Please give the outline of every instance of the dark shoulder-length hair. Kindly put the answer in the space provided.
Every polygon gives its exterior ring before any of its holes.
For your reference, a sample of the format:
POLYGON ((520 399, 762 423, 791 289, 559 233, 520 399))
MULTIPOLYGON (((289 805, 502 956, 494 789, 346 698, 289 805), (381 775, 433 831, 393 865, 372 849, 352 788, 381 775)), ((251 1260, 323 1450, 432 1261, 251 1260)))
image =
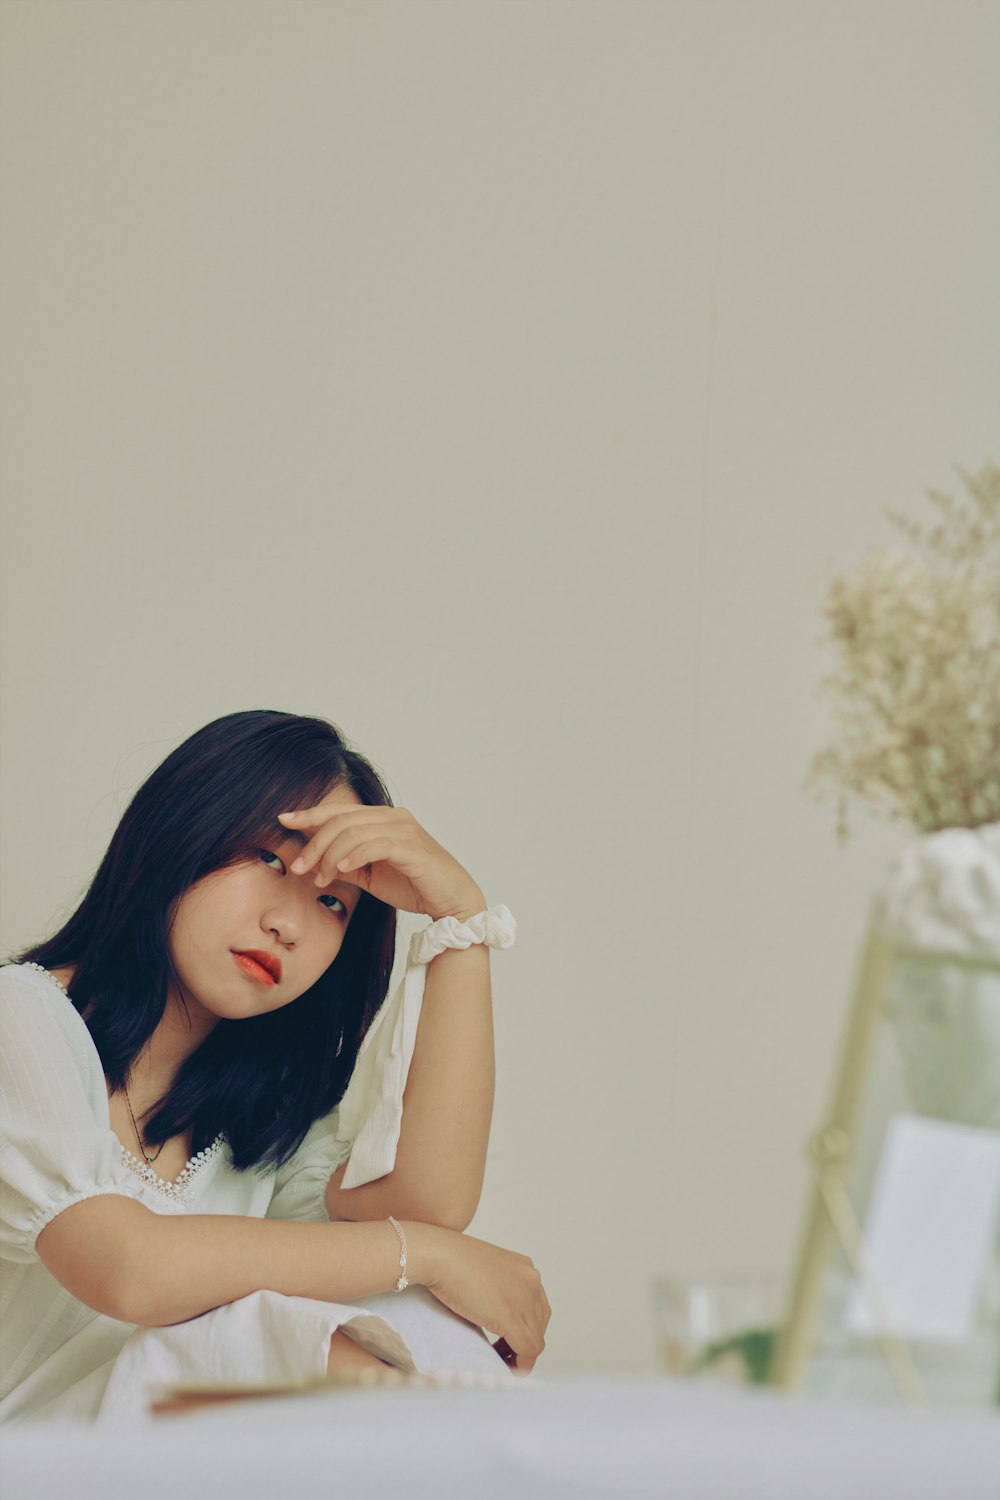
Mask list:
MULTIPOLYGON (((278 811, 314 805, 335 785, 348 786, 364 805, 393 805, 378 771, 325 719, 257 709, 218 718, 186 739, 155 769, 131 799, 81 905, 56 934, 13 957, 12 962, 34 961, 49 969, 75 965, 69 998, 85 1019, 114 1092, 126 1088, 133 1063, 163 1017, 170 983, 180 986, 167 941, 181 895, 206 875, 251 857, 289 834, 277 819, 278 811)), ((362 890, 339 953, 313 986, 295 1001, 256 1018, 219 1020, 205 1041, 185 1060, 170 1090, 143 1127, 147 1142, 159 1143, 192 1126, 192 1153, 225 1136, 236 1169, 277 1167, 292 1156, 311 1125, 341 1102, 363 1039, 387 993, 394 958, 396 912, 362 890)))

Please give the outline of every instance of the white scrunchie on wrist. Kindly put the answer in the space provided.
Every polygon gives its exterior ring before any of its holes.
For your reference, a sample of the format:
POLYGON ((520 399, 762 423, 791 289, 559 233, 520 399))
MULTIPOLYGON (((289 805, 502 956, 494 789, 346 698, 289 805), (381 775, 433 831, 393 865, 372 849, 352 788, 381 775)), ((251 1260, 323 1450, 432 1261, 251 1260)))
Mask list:
POLYGON ((516 935, 516 921, 509 909, 502 903, 481 912, 462 922, 451 916, 438 919, 412 936, 408 954, 410 963, 424 964, 447 949, 464 949, 481 943, 493 948, 508 948, 514 944, 516 935))

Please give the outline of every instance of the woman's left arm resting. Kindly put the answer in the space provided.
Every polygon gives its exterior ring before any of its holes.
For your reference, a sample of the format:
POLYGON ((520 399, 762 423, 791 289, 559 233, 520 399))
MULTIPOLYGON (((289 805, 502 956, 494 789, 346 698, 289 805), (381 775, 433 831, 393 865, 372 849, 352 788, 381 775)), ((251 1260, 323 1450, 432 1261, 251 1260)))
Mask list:
MULTIPOLYGON (((495 1065, 489 949, 481 943, 465 949, 449 949, 435 956, 428 965, 422 1007, 404 1095, 401 1125, 393 1171, 375 1181, 345 1191, 340 1185, 347 1168, 346 1162, 330 1177, 325 1202, 331 1219, 358 1221, 395 1216, 465 1231, 476 1212, 482 1189, 494 1099, 495 1065)), ((459 915, 462 920, 486 908, 485 898, 459 915)))

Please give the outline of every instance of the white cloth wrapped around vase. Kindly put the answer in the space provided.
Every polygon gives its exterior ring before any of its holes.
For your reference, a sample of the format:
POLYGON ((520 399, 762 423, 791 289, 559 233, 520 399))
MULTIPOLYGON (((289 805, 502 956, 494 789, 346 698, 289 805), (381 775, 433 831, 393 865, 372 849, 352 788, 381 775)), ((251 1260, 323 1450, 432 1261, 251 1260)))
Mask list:
POLYGON ((950 828, 922 837, 896 855, 875 900, 874 917, 877 930, 894 951, 885 1008, 899 1046, 908 1102, 919 1113, 992 1129, 1000 1129, 1000 823, 972 829, 950 828))

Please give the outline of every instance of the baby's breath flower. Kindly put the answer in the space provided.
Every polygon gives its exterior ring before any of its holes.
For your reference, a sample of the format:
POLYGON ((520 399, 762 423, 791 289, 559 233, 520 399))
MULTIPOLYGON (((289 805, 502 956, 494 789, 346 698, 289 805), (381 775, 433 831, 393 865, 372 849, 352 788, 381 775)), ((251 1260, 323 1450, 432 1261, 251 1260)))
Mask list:
POLYGON ((836 793, 838 841, 848 838, 848 806, 852 796, 892 819, 908 821, 923 834, 951 826, 975 827, 1000 820, 1000 467, 990 462, 976 475, 957 469, 967 494, 959 502, 935 489, 927 492, 943 519, 930 529, 887 508, 886 515, 918 548, 915 554, 869 550, 859 568, 829 579, 821 610, 828 630, 822 639, 837 651, 838 668, 821 681, 833 698, 837 737, 811 762, 804 789, 819 798, 836 793))

